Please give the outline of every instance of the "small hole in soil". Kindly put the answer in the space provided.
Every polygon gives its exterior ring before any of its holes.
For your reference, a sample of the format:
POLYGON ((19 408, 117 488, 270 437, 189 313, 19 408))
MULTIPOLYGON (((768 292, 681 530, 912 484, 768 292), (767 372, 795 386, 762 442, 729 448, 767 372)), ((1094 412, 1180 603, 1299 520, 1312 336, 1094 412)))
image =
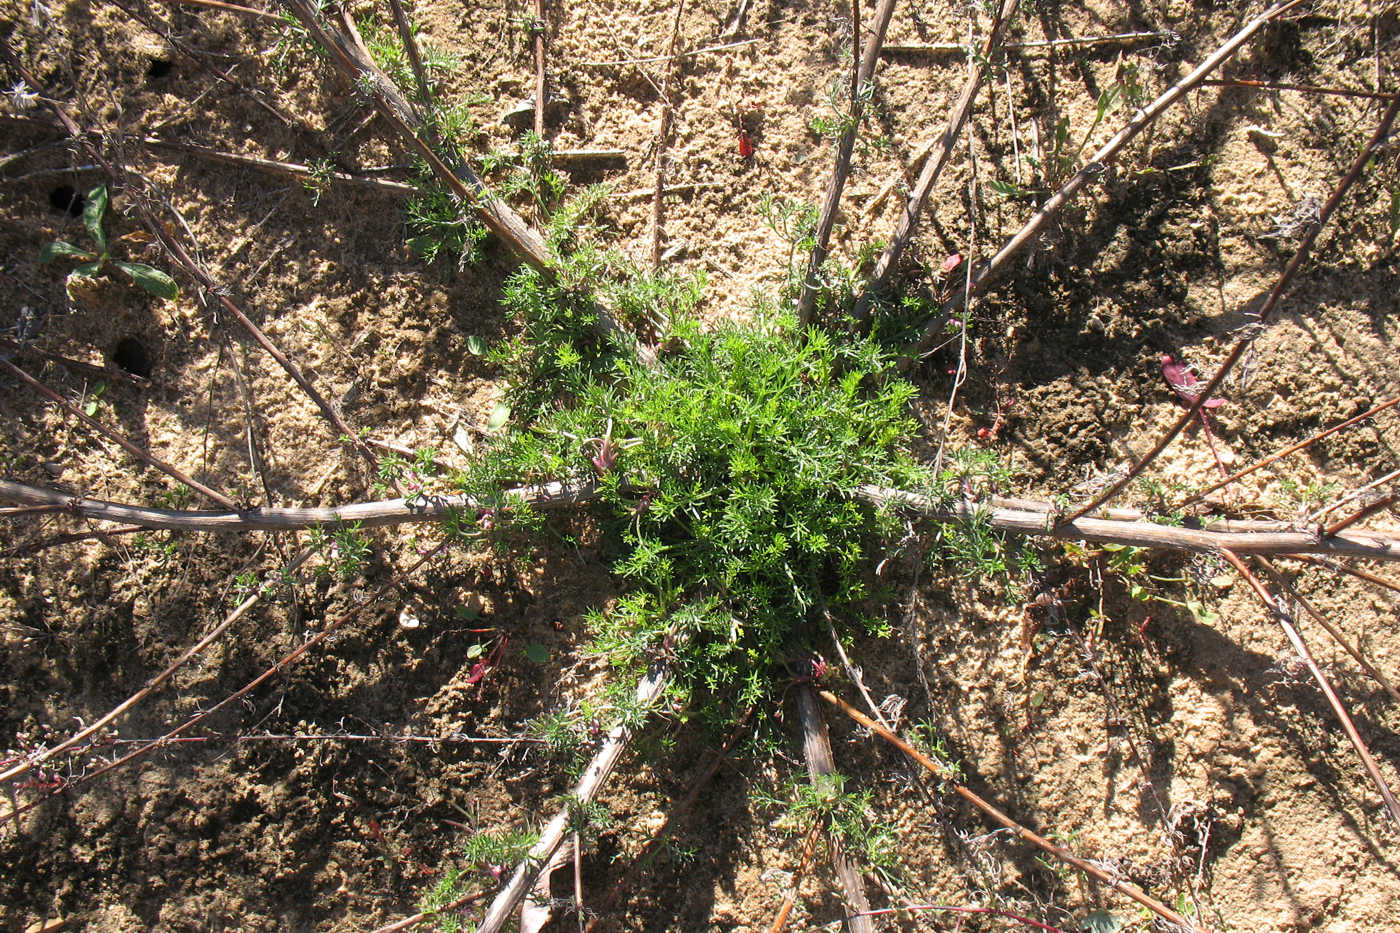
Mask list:
POLYGON ((51 191, 49 197, 51 207, 57 212, 66 212, 75 218, 82 215, 84 204, 84 199, 71 185, 60 185, 51 191))
POLYGON ((152 373, 152 365, 150 353, 141 341, 133 337, 127 337, 118 342, 112 356, 112 361, 121 369, 131 374, 144 378, 150 378, 152 373))
POLYGON ((146 75, 147 79, 153 81, 167 77, 172 73, 174 66, 172 61, 161 59, 152 59, 148 67, 146 75))

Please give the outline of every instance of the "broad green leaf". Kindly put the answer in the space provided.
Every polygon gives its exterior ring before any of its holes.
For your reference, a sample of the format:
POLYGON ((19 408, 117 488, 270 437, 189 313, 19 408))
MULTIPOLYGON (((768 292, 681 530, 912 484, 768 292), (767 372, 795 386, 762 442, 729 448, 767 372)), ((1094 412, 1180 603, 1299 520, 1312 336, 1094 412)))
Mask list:
POLYGON ((480 336, 473 335, 468 337, 466 342, 468 351, 473 355, 478 356, 484 355, 486 351, 486 345, 480 336))
POLYGON ((1000 180, 993 180, 988 182, 988 186, 995 192, 1005 197, 1014 198, 1026 197, 1031 194, 1023 188, 1014 184, 1000 180))
POLYGON ((90 235, 96 243, 100 252, 107 252, 107 238, 102 226, 103 221, 109 202, 109 195, 105 185, 98 185, 88 193, 83 212, 83 218, 84 224, 90 235))
POLYGON ((80 265, 70 272, 65 281, 65 288, 70 298, 77 298, 73 290, 75 286, 81 284, 87 286, 92 284, 101 270, 102 265, 101 261, 97 260, 80 265))
POLYGON ((549 651, 544 645, 537 643, 529 643, 524 650, 526 657, 534 663, 546 663, 549 659, 549 651))
POLYGON ((1113 914, 1104 910, 1096 910, 1085 917, 1080 926, 1084 933, 1116 933, 1123 928, 1123 921, 1113 914))
POLYGON ((169 300, 175 299, 179 294, 178 286, 174 279, 166 273, 143 263, 124 262, 113 260, 114 264, 133 279, 136 283, 149 293, 157 297, 169 300))
POLYGON ((483 654, 485 649, 484 645, 478 643, 472 645, 467 649, 466 656, 469 659, 474 659, 478 658, 483 654))
POLYGON ((489 418, 487 427, 489 431, 498 431, 502 429, 509 420, 511 413, 510 406, 504 401, 498 401, 494 407, 489 418))
POLYGON ((40 263, 47 263, 59 257, 76 258, 87 260, 96 259, 95 255, 79 248, 72 244, 62 240, 47 243, 40 251, 40 263))

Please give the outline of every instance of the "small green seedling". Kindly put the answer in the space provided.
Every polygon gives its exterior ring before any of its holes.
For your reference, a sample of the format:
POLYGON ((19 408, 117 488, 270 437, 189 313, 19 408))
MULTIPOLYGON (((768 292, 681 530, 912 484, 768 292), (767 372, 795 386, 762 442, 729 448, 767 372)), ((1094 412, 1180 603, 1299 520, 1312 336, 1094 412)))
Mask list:
POLYGON ((112 259, 109 250, 109 241, 102 224, 110 201, 106 185, 98 185, 88 193, 83 212, 84 225, 95 245, 96 251, 84 250, 64 240, 56 240, 45 245, 40 254, 40 263, 47 263, 60 257, 80 260, 80 264, 69 273, 66 280, 66 288, 70 297, 75 297, 73 289, 92 282, 111 264, 153 296, 170 300, 178 297, 178 287, 171 275, 145 264, 112 259))

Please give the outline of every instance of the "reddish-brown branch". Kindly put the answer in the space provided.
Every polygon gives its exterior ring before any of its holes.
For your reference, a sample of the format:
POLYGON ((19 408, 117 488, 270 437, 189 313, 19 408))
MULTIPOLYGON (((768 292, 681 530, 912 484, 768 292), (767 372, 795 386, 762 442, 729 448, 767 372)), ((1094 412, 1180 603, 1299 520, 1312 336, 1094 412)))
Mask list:
POLYGON ((1044 227, 1115 158, 1121 149, 1233 54, 1261 28, 1302 1, 1289 0, 1276 5, 1253 19, 1194 70, 1132 118, 1127 126, 1090 157, 1089 161, 1052 196, 1042 204, 1025 224, 971 280, 970 285, 951 296, 928 322, 920 336, 902 355, 899 365, 904 369, 922 355, 936 336, 941 333, 945 322, 971 297, 983 292, 1020 252, 1034 242, 1044 227))
MULTIPOLYGON (((1266 323, 1295 277, 1308 258, 1318 235, 1360 176, 1375 150, 1385 141, 1400 110, 1400 97, 1391 101, 1372 136, 1363 147, 1320 211, 1317 222, 1312 225, 1258 312, 1256 321, 1260 325, 1266 323)), ((1179 419, 1127 473, 1102 493, 1069 514, 1068 521, 1081 517, 1109 501, 1137 477, 1197 416, 1206 402, 1214 396, 1227 375, 1253 342, 1253 334, 1247 334, 1238 340, 1230 353, 1179 419)))
POLYGON ((1370 410, 1324 430, 1316 433, 1307 439, 1268 456, 1228 476, 1204 490, 1194 493, 1181 502, 1176 508, 1183 508, 1240 479, 1278 460, 1305 449, 1325 438, 1369 419, 1379 413, 1400 404, 1400 396, 1396 396, 1370 410))
MULTIPOLYGON (((799 861, 791 879, 790 886, 769 929, 769 933, 782 933, 786 928, 790 914, 797 901, 801 883, 809 868, 824 826, 820 819, 814 819, 810 828, 806 834, 799 861)), ((866 910, 863 915, 870 916, 870 911, 866 910)))
POLYGON ((1299 92, 1313 94, 1389 101, 1396 98, 1397 94, 1382 92, 1269 81, 1240 79, 1209 79, 1201 83, 1206 86, 1210 86, 1299 92))
POLYGON ((1400 702, 1400 693, 1378 669, 1363 655, 1358 646, 1354 646, 1337 627, 1333 624, 1283 576, 1271 562, 1264 558, 1258 560, 1274 582, 1330 635, 1358 664, 1368 674, 1380 684, 1395 701, 1400 702))
POLYGON ((77 408, 48 387, 6 359, 0 356, 0 365, 40 394, 59 406, 67 413, 89 428, 120 446, 139 461, 167 475, 209 499, 227 508, 236 509, 238 504, 232 499, 194 479, 175 467, 154 456, 128 439, 122 433, 104 425, 77 408))
POLYGON ((1090 862, 1028 829, 966 787, 950 781, 948 769, 829 691, 820 691, 819 696, 828 703, 893 745, 927 770, 945 780, 952 791, 998 824, 1011 830, 1020 838, 1126 896, 1168 922, 1189 929, 1194 928, 1183 916, 1129 883, 1119 880, 1090 862))
POLYGON ((1345 707, 1307 648, 1289 615, 1239 557, 1228 549, 1222 549, 1221 554, 1239 573, 1260 600, 1272 613, 1280 624, 1299 657, 1307 667, 1337 716, 1371 779, 1377 788, 1393 821, 1400 828, 1400 806, 1390 789, 1368 748, 1362 739, 1345 707))
MULTIPOLYGON (((864 89, 873 78, 896 0, 880 0, 872 30, 861 58, 855 82, 857 89, 851 100, 847 126, 838 143, 835 166, 827 188, 814 237, 815 244, 810 255, 798 307, 798 320, 803 327, 810 322, 820 284, 821 271, 828 254, 829 242, 843 191, 850 169, 850 162, 864 111, 864 89)), ((853 56, 861 51, 853 48, 853 56)))

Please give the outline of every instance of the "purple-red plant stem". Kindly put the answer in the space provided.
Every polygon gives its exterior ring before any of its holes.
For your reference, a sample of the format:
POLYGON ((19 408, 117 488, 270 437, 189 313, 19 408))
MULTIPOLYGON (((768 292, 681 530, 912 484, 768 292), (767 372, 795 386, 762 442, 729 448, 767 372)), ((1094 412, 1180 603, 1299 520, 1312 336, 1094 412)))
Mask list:
POLYGON ((1325 534, 1329 537, 1333 536, 1361 520, 1371 515, 1389 508, 1400 500, 1400 494, 1393 493, 1366 506, 1350 516, 1337 522, 1325 530, 1325 534))

